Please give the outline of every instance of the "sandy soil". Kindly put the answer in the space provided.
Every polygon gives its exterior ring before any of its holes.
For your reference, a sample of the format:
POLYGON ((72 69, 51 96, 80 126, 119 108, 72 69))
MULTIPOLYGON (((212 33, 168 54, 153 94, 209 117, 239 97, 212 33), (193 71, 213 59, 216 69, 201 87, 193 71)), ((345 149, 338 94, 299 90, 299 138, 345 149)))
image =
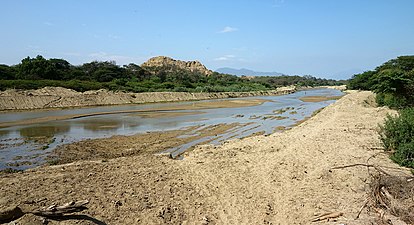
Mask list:
MULTIPOLYGON (((343 214, 335 220, 316 222, 316 224, 375 224, 376 214, 364 208, 358 219, 354 219, 367 197, 370 177, 365 167, 352 167, 341 169, 331 169, 336 166, 367 162, 381 166, 396 167, 382 152, 376 130, 390 109, 371 107, 372 92, 355 92, 345 96, 316 115, 298 126, 284 132, 266 136, 259 136, 238 140, 229 141, 221 146, 200 146, 185 155, 184 160, 172 160, 167 157, 155 155, 144 151, 140 154, 104 160, 77 161, 69 164, 39 168, 16 174, 2 174, 0 180, 0 207, 18 205, 25 211, 57 203, 63 203, 73 200, 90 200, 89 209, 77 215, 64 218, 59 224, 314 224, 310 221, 316 213, 335 212, 343 214)), ((39 218, 27 214, 19 220, 34 224, 39 218)), ((398 173, 405 170, 390 170, 389 173, 398 173)), ((51 220, 49 224, 58 224, 57 220, 51 220)))
POLYGON ((341 98, 343 96, 303 96, 305 97, 301 97, 300 100, 304 102, 317 102, 333 100, 337 100, 341 98))

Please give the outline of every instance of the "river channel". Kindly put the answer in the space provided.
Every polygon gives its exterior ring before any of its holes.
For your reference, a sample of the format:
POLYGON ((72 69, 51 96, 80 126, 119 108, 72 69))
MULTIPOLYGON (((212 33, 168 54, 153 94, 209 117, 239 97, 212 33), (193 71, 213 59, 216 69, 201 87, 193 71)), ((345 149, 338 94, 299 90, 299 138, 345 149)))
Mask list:
MULTIPOLYGON (((155 131, 166 131, 180 129, 191 126, 197 126, 201 129, 209 126, 226 123, 236 123, 241 124, 227 132, 213 138, 204 137, 171 149, 160 149, 160 152, 169 152, 173 155, 179 155, 188 148, 200 143, 218 144, 229 139, 248 137, 255 133, 268 134, 281 131, 288 128, 309 117, 316 111, 334 102, 335 100, 326 100, 309 102, 300 100, 306 96, 342 96, 343 92, 333 89, 313 89, 296 92, 292 94, 279 96, 260 96, 244 98, 238 98, 239 100, 254 99, 261 99, 265 100, 263 104, 253 106, 228 108, 192 109, 163 111, 164 115, 155 117, 151 116, 151 109, 168 106, 173 108, 179 106, 195 104, 195 102, 163 103, 79 108, 73 109, 25 111, 21 112, 6 112, 0 113, 0 123, 15 122, 40 118, 55 117, 71 115, 77 115, 94 114, 94 116, 88 116, 72 119, 54 120, 26 125, 18 125, 0 128, 0 170, 7 168, 18 169, 25 169, 35 167, 44 163, 48 155, 58 146, 83 140, 109 137, 115 135, 130 135, 155 131), (146 114, 128 111, 150 110, 146 114), (114 114, 97 115, 101 112, 114 112, 114 114)), ((223 100, 207 100, 198 102, 210 102, 223 100)))

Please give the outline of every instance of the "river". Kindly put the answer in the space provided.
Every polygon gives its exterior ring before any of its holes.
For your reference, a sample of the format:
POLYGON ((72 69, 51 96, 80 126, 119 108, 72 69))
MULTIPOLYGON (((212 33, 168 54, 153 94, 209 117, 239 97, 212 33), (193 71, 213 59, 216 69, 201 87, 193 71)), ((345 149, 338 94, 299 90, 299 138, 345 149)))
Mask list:
MULTIPOLYGON (((254 99, 261 99, 266 100, 263 104, 246 107, 176 110, 163 111, 164 115, 152 117, 151 112, 145 113, 132 112, 128 113, 118 113, 83 117, 74 119, 55 120, 34 124, 5 127, 0 129, 0 170, 5 168, 24 169, 35 167, 45 162, 46 158, 57 146, 87 139, 92 139, 108 137, 115 135, 129 135, 154 131, 164 131, 180 129, 185 127, 194 126, 205 127, 225 123, 236 123, 241 124, 230 131, 210 139, 205 137, 172 149, 163 149, 164 152, 169 152, 173 155, 179 155, 188 148, 197 144, 208 142, 212 144, 217 144, 229 139, 246 137, 256 133, 270 134, 274 132, 280 132, 311 116, 314 112, 334 102, 336 100, 329 100, 314 102, 306 102, 299 99, 305 96, 340 96, 344 93, 334 89, 312 89, 281 96, 258 96, 246 98, 238 98, 239 100, 254 99)), ((0 122, 11 122, 69 115, 92 114, 102 112, 115 112, 144 110, 162 107, 173 107, 195 104, 195 102, 182 102, 178 103, 165 103, 96 107, 69 109, 61 109, 15 112, 5 112, 0 114, 0 122)), ((223 101, 221 100, 207 100, 202 102, 223 101)))

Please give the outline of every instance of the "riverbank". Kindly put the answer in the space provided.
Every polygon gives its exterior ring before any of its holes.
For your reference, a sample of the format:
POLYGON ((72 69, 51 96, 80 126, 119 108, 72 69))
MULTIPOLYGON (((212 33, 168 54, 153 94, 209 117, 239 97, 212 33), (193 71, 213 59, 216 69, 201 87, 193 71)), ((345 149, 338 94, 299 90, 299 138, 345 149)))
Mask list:
MULTIPOLYGON (((370 224, 375 223, 376 214, 365 207, 356 220, 356 216, 367 198, 371 178, 366 169, 359 167, 352 167, 341 169, 332 169, 333 167, 367 162, 384 167, 398 167, 384 154, 379 154, 382 150, 376 130, 387 114, 394 112, 386 108, 377 108, 370 105, 373 99, 372 92, 351 92, 313 117, 296 127, 282 133, 229 141, 219 146, 200 146, 185 155, 184 160, 172 160, 167 157, 145 152, 131 156, 121 156, 111 159, 87 161, 78 161, 68 164, 38 168, 19 173, 0 175, 0 207, 19 205, 23 210, 27 211, 54 204, 60 204, 74 200, 89 200, 88 209, 77 216, 67 217, 64 224, 178 224, 256 224, 260 223, 287 224, 309 224, 316 213, 335 212, 340 216, 327 224, 370 224)), ((34 225, 38 218, 31 215, 25 215, 21 220, 34 225)), ((135 147, 126 145, 120 148, 126 149, 135 147)), ((49 224, 58 224, 53 219, 49 224)))
POLYGON ((243 97, 258 96, 281 95, 293 93, 296 91, 295 87, 284 87, 269 91, 245 92, 230 92, 208 93, 169 92, 126 93, 124 92, 116 92, 105 90, 79 92, 69 89, 58 87, 46 87, 38 90, 8 90, 0 92, 0 111, 11 110, 28 110, 39 109, 58 108, 77 107, 96 106, 111 105, 134 104, 165 102, 188 101, 214 99, 234 98, 243 97))

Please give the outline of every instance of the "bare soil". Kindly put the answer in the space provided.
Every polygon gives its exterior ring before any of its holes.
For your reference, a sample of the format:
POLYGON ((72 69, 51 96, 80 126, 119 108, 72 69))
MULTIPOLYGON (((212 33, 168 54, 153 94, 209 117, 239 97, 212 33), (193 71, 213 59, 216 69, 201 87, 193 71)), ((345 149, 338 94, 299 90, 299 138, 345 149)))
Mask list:
MULTIPOLYGON (((371 176, 364 167, 349 167, 342 169, 332 169, 333 167, 368 162, 380 166, 388 172, 408 175, 410 171, 402 169, 389 160, 388 156, 383 154, 377 132, 378 124, 382 123, 387 113, 393 113, 390 109, 373 107, 369 103, 373 96, 372 92, 352 92, 326 108, 310 119, 287 131, 267 136, 261 135, 241 140, 236 139, 219 146, 202 145, 187 153, 183 160, 172 160, 167 157, 158 156, 144 150, 140 151, 134 145, 144 140, 136 140, 132 137, 121 138, 119 149, 111 147, 111 139, 75 144, 79 152, 96 143, 96 149, 100 149, 105 160, 98 160, 93 157, 67 164, 37 168, 18 173, 0 175, 0 208, 16 205, 27 211, 57 203, 61 204, 74 200, 89 200, 89 209, 74 216, 64 217, 62 221, 50 220, 50 224, 349 224, 377 224, 377 213, 363 205, 370 193, 371 176), (317 222, 311 222, 315 214, 332 212, 335 217, 317 222), (131 148, 141 153, 129 155, 118 155, 131 148), (355 217, 363 206, 358 218, 355 217), (115 157, 106 157, 106 153, 115 157)), ((19 220, 29 224, 37 222, 40 218, 27 214, 19 220)), ((68 150, 68 158, 73 153, 68 150)))

